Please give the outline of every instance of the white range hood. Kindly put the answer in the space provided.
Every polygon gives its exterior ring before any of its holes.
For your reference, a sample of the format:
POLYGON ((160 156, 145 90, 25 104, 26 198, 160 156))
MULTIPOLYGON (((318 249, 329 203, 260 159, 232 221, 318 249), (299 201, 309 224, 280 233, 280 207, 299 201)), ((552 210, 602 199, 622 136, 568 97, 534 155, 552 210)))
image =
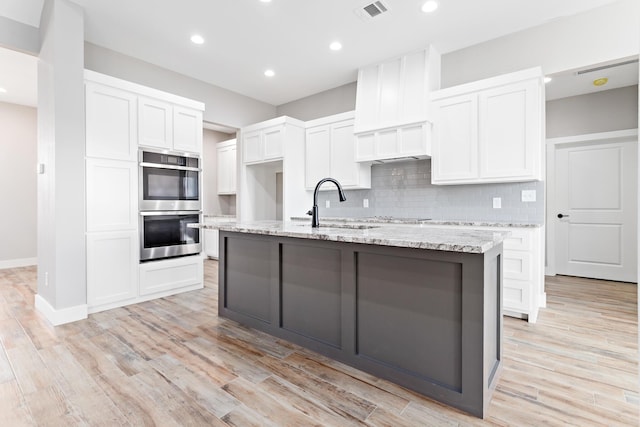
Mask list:
POLYGON ((430 45, 425 49, 413 52, 376 64, 361 68, 358 74, 354 132, 356 136, 356 160, 362 162, 409 157, 425 158, 431 156, 431 127, 429 101, 430 92, 440 89, 440 54, 430 45))

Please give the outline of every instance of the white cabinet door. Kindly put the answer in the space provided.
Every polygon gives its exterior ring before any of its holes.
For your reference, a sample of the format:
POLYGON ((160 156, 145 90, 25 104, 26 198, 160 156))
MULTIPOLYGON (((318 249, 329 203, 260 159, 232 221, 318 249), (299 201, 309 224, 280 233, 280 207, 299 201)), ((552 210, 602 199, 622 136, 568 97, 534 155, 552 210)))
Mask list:
POLYGON ((450 183, 457 181, 469 181, 478 178, 478 98, 476 94, 448 98, 434 103, 434 134, 432 164, 432 182, 436 184, 441 182, 450 183))
POLYGON ((211 258, 218 259, 219 255, 219 231, 214 229, 204 229, 204 246, 206 255, 211 258))
POLYGON ((262 131, 254 131, 246 133, 242 136, 243 154, 243 161, 246 163, 260 162, 259 161, 263 160, 262 145, 261 141, 262 137, 262 131))
POLYGON ((305 141, 305 184, 307 189, 314 189, 319 180, 326 177, 332 176, 331 166, 332 154, 331 156, 332 148, 331 125, 326 125, 307 129, 305 141))
POLYGON ((523 83, 513 84, 490 90, 482 91, 479 96, 480 174, 482 178, 498 178, 535 177, 535 171, 541 150, 541 111, 539 103, 539 86, 537 80, 523 83))
POLYGON ((351 187, 360 185, 360 170, 365 167, 355 162, 355 148, 354 123, 352 119, 341 123, 337 123, 331 126, 331 152, 330 154, 331 176, 337 179, 344 187, 351 187))
POLYGON ((218 147, 217 170, 217 176, 218 194, 223 195, 236 194, 236 145, 227 145, 229 146, 218 147))
POLYGON ((173 144, 172 131, 172 106, 170 103, 150 98, 139 97, 138 106, 138 115, 139 119, 138 136, 140 145, 164 149, 171 149, 173 144))
POLYGON ((263 152, 263 160, 275 160, 283 157, 284 126, 279 126, 273 128, 265 129, 262 136, 263 152))
POLYGON ((138 262, 139 261, 137 231, 122 231, 121 232, 87 233, 87 301, 89 308, 125 301, 137 297, 138 281, 138 262))
POLYGON ((132 93, 102 85, 88 82, 85 87, 86 105, 86 157, 94 157, 121 160, 136 160, 138 143, 136 135, 137 123, 136 105, 137 97, 132 93))
POLYGON ((202 123, 202 112, 197 110, 175 106, 173 108, 173 150, 196 153, 200 153, 202 149, 203 128, 202 123))
POLYGON ((101 231, 136 230, 137 224, 138 202, 137 197, 138 167, 136 162, 87 158, 86 163, 86 226, 88 232, 101 231))

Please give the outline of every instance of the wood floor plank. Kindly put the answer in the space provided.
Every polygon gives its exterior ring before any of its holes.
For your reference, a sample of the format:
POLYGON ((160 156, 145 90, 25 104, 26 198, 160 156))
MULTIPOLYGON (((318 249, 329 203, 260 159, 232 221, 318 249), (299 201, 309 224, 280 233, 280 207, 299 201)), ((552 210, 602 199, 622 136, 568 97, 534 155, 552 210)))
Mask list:
MULTIPOLYGON (((376 402, 377 406, 386 410, 384 413, 388 412, 399 414, 407 407, 409 400, 363 381, 339 371, 332 367, 318 362, 312 358, 296 353, 294 353, 284 359, 290 364, 323 380, 331 383, 362 398, 372 402, 376 402)), ((379 411, 380 415, 384 411, 379 411)))
POLYGON ((258 362, 264 367, 274 372, 277 372, 280 377, 299 387, 304 389, 316 398, 323 401, 332 410, 345 416, 351 416, 359 420, 364 421, 375 408, 374 404, 347 391, 335 385, 320 379, 312 375, 305 374, 305 372, 281 360, 266 355, 258 362))
POLYGON ((236 398, 237 400, 261 415, 276 425, 286 427, 309 426, 320 427, 322 424, 316 421, 289 405, 286 405, 269 395, 261 392, 255 385, 241 378, 237 378, 223 387, 225 391, 236 398))
POLYGON ((13 427, 24 426, 35 426, 36 424, 31 415, 23 395, 16 380, 13 380, 0 383, 0 425, 13 427))
POLYGON ((282 379, 275 375, 274 374, 255 386, 259 389, 271 396, 289 405, 302 413, 326 426, 360 426, 364 425, 363 421, 359 420, 348 414, 340 414, 334 411, 321 400, 317 399, 305 390, 282 379))
POLYGON ((230 412, 241 403, 236 399, 224 388, 212 387, 208 379, 193 372, 173 358, 165 355, 151 361, 150 365, 154 367, 164 378, 172 383, 199 405, 217 417, 220 418, 230 412))

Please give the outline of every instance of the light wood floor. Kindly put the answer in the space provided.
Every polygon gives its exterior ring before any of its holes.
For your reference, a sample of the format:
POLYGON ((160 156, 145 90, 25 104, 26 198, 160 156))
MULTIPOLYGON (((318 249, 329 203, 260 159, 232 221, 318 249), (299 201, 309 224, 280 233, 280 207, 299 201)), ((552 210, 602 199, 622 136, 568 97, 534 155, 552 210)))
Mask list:
POLYGON ((505 318, 504 367, 486 419, 482 421, 436 403, 404 389, 298 347, 217 317, 217 262, 205 262, 206 289, 89 316, 87 320, 53 328, 34 310, 35 268, 19 268, 0 271, 0 426, 41 425, 75 426, 80 425, 304 426, 309 425, 338 426, 365 425, 386 426, 486 425, 533 426, 550 425, 638 425, 638 374, 636 285, 562 277, 547 280, 548 308, 543 309, 535 326, 513 318, 505 318))

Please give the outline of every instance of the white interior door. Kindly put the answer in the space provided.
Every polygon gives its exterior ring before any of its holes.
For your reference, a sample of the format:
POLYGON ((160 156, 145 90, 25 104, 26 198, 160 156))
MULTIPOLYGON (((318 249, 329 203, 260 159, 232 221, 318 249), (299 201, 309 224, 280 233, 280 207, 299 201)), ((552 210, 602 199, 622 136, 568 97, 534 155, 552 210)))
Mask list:
POLYGON ((582 143, 568 144, 556 147, 556 203, 557 211, 553 219, 556 223, 556 270, 558 274, 631 282, 637 282, 637 142, 631 141, 610 143, 582 143))

